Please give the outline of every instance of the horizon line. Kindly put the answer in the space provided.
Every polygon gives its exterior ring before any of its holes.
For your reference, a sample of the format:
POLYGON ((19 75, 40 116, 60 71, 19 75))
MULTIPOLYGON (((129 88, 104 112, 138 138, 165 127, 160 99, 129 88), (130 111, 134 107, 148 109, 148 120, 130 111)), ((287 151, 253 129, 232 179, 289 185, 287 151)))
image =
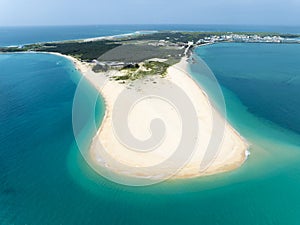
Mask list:
POLYGON ((278 24, 225 24, 219 23, 221 24, 215 23, 202 23, 204 24, 198 23, 143 23, 139 24, 129 23, 127 24, 123 23, 110 23, 112 24, 106 23, 102 23, 104 24, 55 24, 35 25, 30 25, 26 24, 22 25, 0 25, 0 27, 70 27, 75 26, 73 27, 84 26, 151 26, 155 25, 166 26, 172 25, 183 26, 254 26, 261 27, 265 26, 274 27, 300 27, 300 23, 299 25, 278 24))

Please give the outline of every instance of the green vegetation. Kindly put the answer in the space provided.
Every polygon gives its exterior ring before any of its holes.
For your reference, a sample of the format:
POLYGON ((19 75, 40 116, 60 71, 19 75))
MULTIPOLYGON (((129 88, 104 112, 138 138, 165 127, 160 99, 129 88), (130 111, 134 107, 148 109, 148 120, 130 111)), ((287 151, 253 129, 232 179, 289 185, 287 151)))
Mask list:
POLYGON ((18 52, 22 52, 25 50, 23 48, 15 47, 8 47, 10 48, 4 47, 0 47, 0 52, 7 53, 18 52))
POLYGON ((98 58, 99 56, 112 49, 121 45, 121 44, 113 41, 107 40, 100 40, 102 41, 84 42, 74 41, 66 42, 52 43, 36 44, 26 45, 21 48, 16 47, 6 48, 0 48, 0 52, 16 52, 27 51, 48 52, 55 52, 67 55, 70 55, 78 59, 86 61, 91 61, 98 58))
POLYGON ((166 76, 168 67, 171 65, 164 62, 150 61, 145 61, 140 68, 134 68, 124 69, 122 70, 126 72, 126 75, 122 76, 115 76, 114 79, 117 80, 133 80, 140 79, 146 76, 153 75, 159 75, 163 77, 166 76))
POLYGON ((167 73, 167 70, 170 65, 164 62, 148 61, 150 62, 145 62, 144 66, 147 70, 146 75, 148 75, 155 74, 160 75, 164 77, 167 73))
MULTIPOLYGON (((167 40, 174 43, 183 42, 187 43, 186 42, 194 40, 195 41, 197 37, 194 34, 194 32, 192 33, 185 32, 187 33, 181 32, 159 32, 151 34, 140 35, 131 39, 136 40, 167 40)), ((200 39, 199 37, 198 39, 200 39)))
POLYGON ((91 61, 98 58, 99 56, 112 49, 121 45, 121 44, 116 43, 109 41, 107 41, 103 40, 105 41, 83 42, 73 42, 59 43, 55 44, 47 43, 40 48, 39 48, 34 51, 60 52, 59 53, 67 55, 70 55, 82 60, 91 61))
POLYGON ((279 36, 285 38, 295 38, 300 37, 300 35, 294 34, 283 34, 271 32, 178 32, 166 31, 164 32, 160 32, 149 34, 140 35, 132 38, 131 40, 167 40, 174 43, 183 42, 181 43, 186 43, 189 41, 197 41, 206 37, 227 35, 232 33, 240 35, 257 35, 262 37, 271 36, 279 36))
POLYGON ((127 80, 131 79, 132 80, 130 76, 129 75, 126 75, 122 76, 114 76, 113 78, 118 81, 121 80, 127 80))

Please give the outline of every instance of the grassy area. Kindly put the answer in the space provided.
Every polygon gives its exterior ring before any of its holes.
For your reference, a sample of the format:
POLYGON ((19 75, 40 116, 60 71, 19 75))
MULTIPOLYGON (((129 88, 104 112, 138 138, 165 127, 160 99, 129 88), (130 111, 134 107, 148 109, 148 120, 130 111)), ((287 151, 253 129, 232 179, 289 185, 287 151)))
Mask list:
POLYGON ((113 78, 118 81, 121 80, 127 80, 131 79, 129 75, 126 75, 122 76, 114 76, 113 78))
POLYGON ((127 74, 123 76, 117 76, 113 78, 116 80, 135 80, 140 79, 146 76, 153 75, 159 75, 163 77, 166 76, 168 67, 170 66, 170 64, 163 62, 151 61, 147 62, 148 61, 144 62, 140 68, 136 68, 124 69, 122 70, 127 74))
POLYGON ((151 62, 146 62, 144 65, 144 66, 147 70, 146 75, 148 75, 155 74, 160 75, 164 77, 167 73, 167 69, 171 65, 164 62, 160 62, 150 61, 151 62))

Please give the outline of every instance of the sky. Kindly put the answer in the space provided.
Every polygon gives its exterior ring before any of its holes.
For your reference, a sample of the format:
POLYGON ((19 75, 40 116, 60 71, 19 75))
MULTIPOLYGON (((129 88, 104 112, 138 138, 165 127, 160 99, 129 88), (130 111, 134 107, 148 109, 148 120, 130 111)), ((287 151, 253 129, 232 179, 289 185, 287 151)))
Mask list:
POLYGON ((197 0, 127 0, 50 0, 0 0, 0 26, 20 26, 24 25, 28 26, 49 25, 82 25, 105 24, 229 24, 262 25, 300 25, 300 0, 197 0))

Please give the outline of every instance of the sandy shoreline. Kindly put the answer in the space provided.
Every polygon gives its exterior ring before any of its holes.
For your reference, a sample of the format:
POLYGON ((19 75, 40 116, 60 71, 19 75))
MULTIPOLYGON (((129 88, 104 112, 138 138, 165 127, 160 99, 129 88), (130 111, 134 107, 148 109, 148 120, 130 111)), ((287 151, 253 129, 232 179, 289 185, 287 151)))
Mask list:
MULTIPOLYGON (((145 96, 155 89, 172 91, 172 83, 184 90, 196 109, 199 125, 199 137, 195 140, 196 150, 184 167, 171 178, 190 178, 215 174, 233 170, 241 166, 247 158, 247 154, 248 144, 244 138, 240 136, 238 132, 219 115, 219 119, 224 121, 224 136, 218 153, 210 164, 205 170, 199 171, 199 166, 204 158, 212 130, 212 113, 215 109, 211 105, 207 95, 187 73, 187 62, 185 57, 179 63, 168 68, 168 75, 164 78, 154 77, 132 82, 130 86, 111 80, 102 85, 107 77, 102 73, 94 73, 92 70, 92 65, 88 63, 83 63, 72 57, 54 53, 53 54, 65 57, 72 61, 77 69, 101 94, 105 100, 106 110, 102 124, 95 137, 93 138, 90 149, 90 160, 94 168, 100 167, 104 167, 118 174, 129 176, 153 178, 158 176, 157 170, 155 174, 151 172, 153 170, 144 170, 145 167, 152 167, 159 164, 171 156, 181 136, 180 130, 181 124, 175 111, 158 100, 146 100, 145 103, 137 104, 128 116, 129 126, 130 130, 135 137, 142 140, 149 138, 149 125, 152 119, 159 117, 171 125, 166 127, 166 132, 167 136, 159 147, 146 155, 144 153, 133 151, 119 141, 115 135, 112 123, 112 116, 114 104, 120 93, 126 89, 130 94, 137 95, 141 97, 145 96), (131 168, 136 168, 136 170, 127 171, 122 168, 117 166, 101 165, 104 161, 100 153, 99 140, 113 159, 131 168)), ((170 165, 170 169, 165 167, 158 170, 160 174, 168 174, 172 169, 170 165)))

